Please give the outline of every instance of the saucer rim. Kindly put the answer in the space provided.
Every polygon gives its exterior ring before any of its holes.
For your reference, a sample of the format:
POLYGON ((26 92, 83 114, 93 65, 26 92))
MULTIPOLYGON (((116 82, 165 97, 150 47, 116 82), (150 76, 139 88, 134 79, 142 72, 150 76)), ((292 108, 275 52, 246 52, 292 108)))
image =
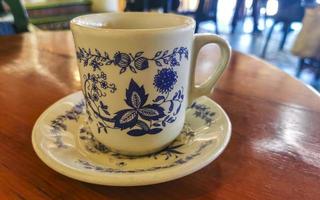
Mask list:
POLYGON ((225 139, 221 143, 220 147, 215 153, 211 153, 201 162, 197 164, 193 162, 186 163, 173 169, 165 169, 157 172, 142 172, 134 174, 121 174, 103 173, 94 171, 87 173, 79 169, 70 167, 70 165, 65 165, 51 157, 44 151, 40 144, 36 143, 36 132, 39 131, 40 124, 46 117, 50 113, 54 111, 59 104, 69 101, 73 102, 78 96, 81 97, 83 92, 77 91, 60 99, 46 108, 38 118, 32 130, 32 142, 33 148, 37 155, 47 166, 55 171, 68 177, 74 179, 84 182, 101 185, 116 186, 135 186, 150 185, 174 180, 191 174, 203 168, 219 157, 223 151, 224 151, 231 139, 232 128, 230 120, 228 116, 221 106, 210 98, 205 96, 199 97, 200 98, 205 98, 216 107, 220 110, 226 121, 226 126, 225 139), (179 168, 189 169, 191 170, 179 170, 179 168), (172 174, 172 170, 177 172, 172 174), (124 179, 119 177, 127 177, 124 179))

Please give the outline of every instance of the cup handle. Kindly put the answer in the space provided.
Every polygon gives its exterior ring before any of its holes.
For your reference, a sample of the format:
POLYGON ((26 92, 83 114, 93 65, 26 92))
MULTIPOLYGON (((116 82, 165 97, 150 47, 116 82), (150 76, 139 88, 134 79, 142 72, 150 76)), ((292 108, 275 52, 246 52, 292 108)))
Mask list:
POLYGON ((201 96, 205 95, 209 95, 212 90, 220 77, 228 65, 230 59, 231 53, 231 49, 229 45, 225 40, 220 37, 216 35, 210 34, 195 34, 193 44, 193 50, 191 64, 191 75, 190 82, 189 103, 190 103, 195 99, 201 96), (196 62, 198 54, 201 48, 205 45, 212 43, 213 43, 218 45, 220 49, 221 53, 221 55, 220 60, 214 73, 210 75, 210 77, 204 82, 201 85, 197 86, 195 84, 195 74, 196 62))

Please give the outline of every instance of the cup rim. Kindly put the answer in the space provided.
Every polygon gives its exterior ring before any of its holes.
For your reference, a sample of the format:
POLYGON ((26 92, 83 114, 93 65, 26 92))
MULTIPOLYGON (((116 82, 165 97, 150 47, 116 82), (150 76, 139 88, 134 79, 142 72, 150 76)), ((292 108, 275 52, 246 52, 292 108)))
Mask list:
POLYGON ((195 21, 193 18, 186 16, 176 14, 166 13, 144 12, 124 12, 122 13, 118 12, 115 12, 111 13, 99 13, 82 15, 74 18, 70 21, 70 24, 71 28, 74 27, 78 27, 82 29, 93 30, 97 31, 110 32, 108 31, 116 32, 114 31, 121 32, 146 32, 165 31, 169 31, 173 30, 189 28, 193 28, 194 30, 195 25, 195 21), (180 18, 183 23, 176 25, 172 25, 164 27, 146 28, 138 28, 128 29, 122 28, 124 29, 118 28, 104 28, 97 26, 93 26, 82 23, 83 19, 90 18, 96 16, 100 16, 111 15, 145 15, 145 17, 152 16, 164 16, 169 17, 180 18))

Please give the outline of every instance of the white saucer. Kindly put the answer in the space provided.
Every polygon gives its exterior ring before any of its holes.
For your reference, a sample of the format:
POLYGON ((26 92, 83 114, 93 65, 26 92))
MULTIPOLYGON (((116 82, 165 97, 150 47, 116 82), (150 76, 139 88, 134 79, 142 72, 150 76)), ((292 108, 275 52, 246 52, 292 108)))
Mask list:
POLYGON ((124 156, 111 152, 103 145, 95 140, 84 124, 85 110, 83 96, 81 92, 77 92, 60 100, 46 110, 38 119, 33 129, 32 136, 32 144, 39 158, 51 168, 64 175, 82 181, 97 184, 119 186, 129 186, 146 185, 164 182, 179 178, 192 173, 202 168, 207 165, 219 156, 226 147, 231 137, 231 124, 227 115, 219 105, 206 97, 201 97, 195 101, 187 111, 185 126, 180 136, 166 149, 158 153, 149 156, 137 157, 132 157, 124 156))

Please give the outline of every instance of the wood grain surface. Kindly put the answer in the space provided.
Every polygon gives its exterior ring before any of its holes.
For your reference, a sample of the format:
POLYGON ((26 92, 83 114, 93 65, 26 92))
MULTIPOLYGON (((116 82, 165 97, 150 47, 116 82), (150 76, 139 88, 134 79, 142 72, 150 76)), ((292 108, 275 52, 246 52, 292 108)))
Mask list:
MULTIPOLYGON (((173 181, 156 185, 136 187, 112 187, 89 184, 68 178, 47 167, 36 155, 31 144, 31 131, 36 120, 45 109, 59 99, 80 89, 80 79, 77 69, 73 42, 71 32, 38 32, 0 38, 0 181, 0 199, 127 199, 152 200, 178 199, 265 200, 320 200, 320 95, 299 81, 282 72, 275 67, 256 58, 234 52, 231 63, 211 97, 223 107, 231 119, 233 128, 231 141, 224 153, 215 161, 201 170, 186 177, 173 181)), ((205 65, 207 58, 213 56, 209 50, 204 50, 201 59, 205 65)), ((204 79, 207 70, 198 69, 197 79, 204 79)))

